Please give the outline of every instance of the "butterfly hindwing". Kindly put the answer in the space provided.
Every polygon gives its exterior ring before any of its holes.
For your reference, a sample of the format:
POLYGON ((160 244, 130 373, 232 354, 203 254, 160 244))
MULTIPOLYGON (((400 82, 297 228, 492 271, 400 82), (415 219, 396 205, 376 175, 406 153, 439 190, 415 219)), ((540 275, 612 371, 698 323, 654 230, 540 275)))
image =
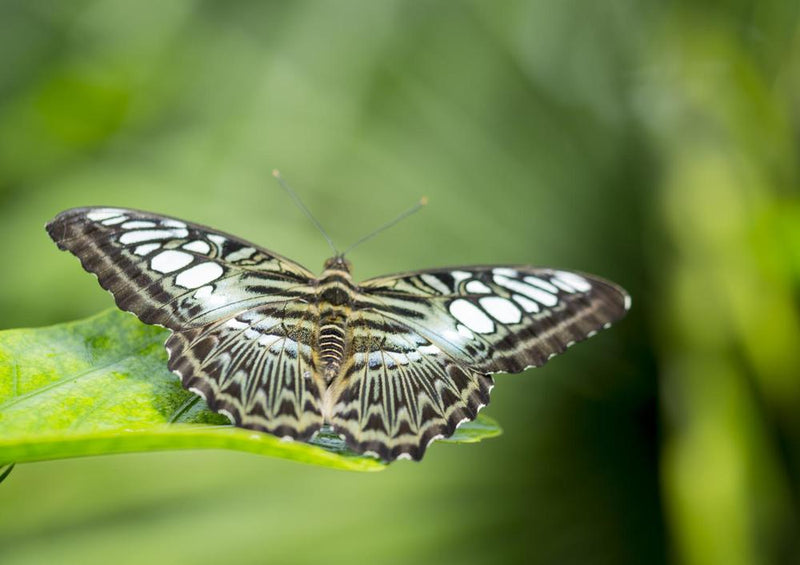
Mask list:
POLYGON ((63 212, 47 225, 48 232, 61 249, 69 250, 79 258, 86 270, 96 274, 101 285, 112 293, 119 308, 134 313, 144 322, 176 329, 209 323, 273 300, 283 300, 294 295, 303 296, 313 275, 295 263, 236 237, 178 219, 134 210, 111 208, 77 208, 63 212))
POLYGON ((461 422, 474 419, 480 409, 489 402, 489 394, 493 384, 492 378, 466 367, 435 345, 404 324, 368 311, 354 311, 349 323, 350 353, 339 377, 332 384, 329 390, 331 421, 336 431, 344 435, 351 448, 359 452, 373 453, 387 462, 402 457, 420 460, 431 440, 451 436, 461 422))
POLYGON ((166 342, 169 355, 168 367, 180 376, 184 387, 202 395, 212 409, 225 414, 237 425, 271 433, 278 436, 306 440, 322 427, 321 400, 323 391, 316 372, 312 343, 315 321, 313 308, 298 308, 293 301, 272 303, 208 325, 175 332, 166 342))

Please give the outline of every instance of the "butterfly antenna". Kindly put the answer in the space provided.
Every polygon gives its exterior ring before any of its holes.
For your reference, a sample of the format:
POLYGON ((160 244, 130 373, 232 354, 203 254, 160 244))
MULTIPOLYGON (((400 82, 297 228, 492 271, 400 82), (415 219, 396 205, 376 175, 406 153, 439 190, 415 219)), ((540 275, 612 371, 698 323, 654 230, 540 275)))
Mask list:
POLYGON ((321 225, 312 214, 309 209, 305 206, 296 193, 286 182, 281 175, 279 171, 276 169, 271 172, 282 188, 288 193, 295 203, 305 214, 320 232, 323 236, 334 253, 334 255, 340 255, 333 243, 331 239, 321 225))
POLYGON ((341 255, 344 256, 353 249, 398 223, 409 216, 415 213, 429 203, 427 197, 422 197, 416 204, 389 222, 363 237, 347 248, 341 255))

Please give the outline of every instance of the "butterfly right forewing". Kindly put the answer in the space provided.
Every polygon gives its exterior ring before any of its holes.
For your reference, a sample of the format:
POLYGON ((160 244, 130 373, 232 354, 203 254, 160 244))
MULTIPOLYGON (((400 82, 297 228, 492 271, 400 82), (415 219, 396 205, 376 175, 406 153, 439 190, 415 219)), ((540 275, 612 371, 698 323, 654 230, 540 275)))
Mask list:
POLYGON ((630 298, 623 289, 611 282, 592 275, 552 269, 521 266, 476 266, 415 272, 372 279, 361 284, 365 307, 408 325, 467 365, 481 372, 518 372, 530 367, 538 367, 573 344, 586 339, 624 316, 630 305, 630 298))

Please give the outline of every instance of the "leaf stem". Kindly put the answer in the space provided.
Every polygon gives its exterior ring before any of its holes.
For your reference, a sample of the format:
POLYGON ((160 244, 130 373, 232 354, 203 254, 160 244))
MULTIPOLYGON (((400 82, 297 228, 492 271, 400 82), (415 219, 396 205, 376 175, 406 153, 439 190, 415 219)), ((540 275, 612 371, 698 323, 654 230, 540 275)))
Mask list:
POLYGON ((0 465, 0 470, 3 470, 0 473, 0 483, 2 483, 10 474, 15 467, 15 463, 11 463, 9 464, 4 464, 0 465))

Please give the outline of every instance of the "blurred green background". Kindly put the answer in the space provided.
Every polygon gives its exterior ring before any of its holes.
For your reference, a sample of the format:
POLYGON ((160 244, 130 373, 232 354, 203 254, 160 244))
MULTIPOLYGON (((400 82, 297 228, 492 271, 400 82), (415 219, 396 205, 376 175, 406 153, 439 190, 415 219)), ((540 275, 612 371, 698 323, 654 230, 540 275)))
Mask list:
POLYGON ((20 465, 0 488, 0 563, 314 564, 319 563, 763 564, 800 562, 800 204, 798 197, 800 122, 800 5, 789 1, 372 1, 267 2, 3 0, 0 4, 0 328, 44 325, 86 316, 114 304, 73 258, 57 251, 42 228, 46 221, 65 207, 102 204, 143 208, 204 223, 247 237, 318 270, 328 246, 268 175, 277 166, 342 247, 427 194, 428 209, 352 253, 357 278, 423 267, 476 263, 528 263, 586 270, 616 280, 631 292, 634 306, 627 320, 538 370, 499 378, 488 413, 504 425, 504 436, 475 446, 435 445, 421 464, 401 462, 381 473, 364 476, 227 452, 159 453, 20 465))

